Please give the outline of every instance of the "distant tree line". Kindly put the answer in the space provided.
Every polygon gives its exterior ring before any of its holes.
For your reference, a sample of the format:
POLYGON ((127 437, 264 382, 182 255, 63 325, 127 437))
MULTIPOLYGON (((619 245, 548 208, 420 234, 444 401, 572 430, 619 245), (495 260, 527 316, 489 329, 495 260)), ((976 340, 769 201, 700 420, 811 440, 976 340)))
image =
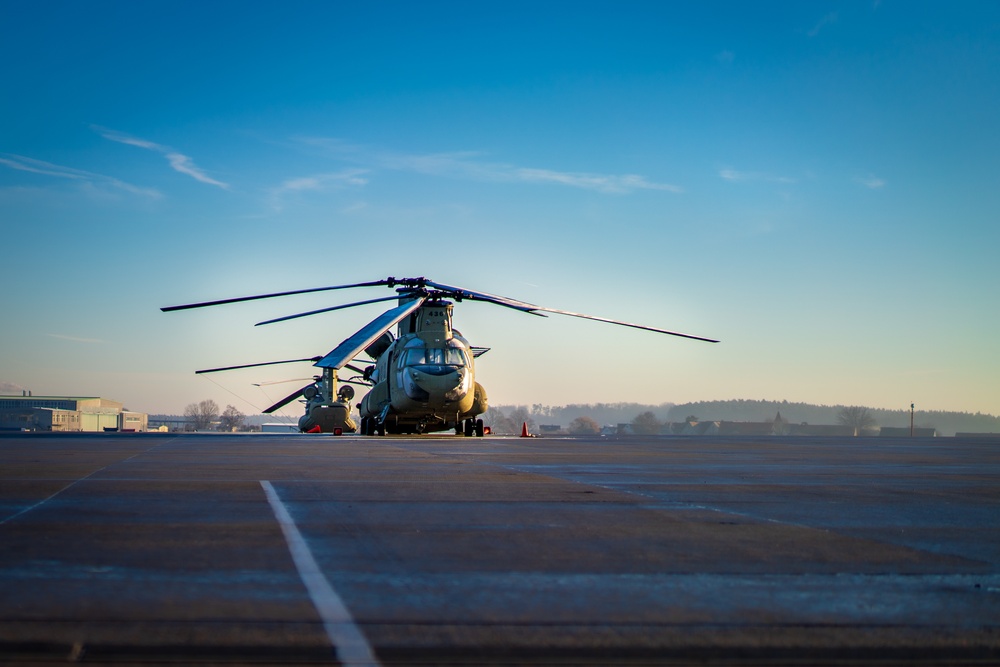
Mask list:
MULTIPOLYGON (((760 422, 773 421, 779 412, 783 421, 790 424, 830 425, 839 424, 862 430, 876 426, 901 428, 910 426, 910 409, 889 410, 859 406, 827 406, 797 402, 737 399, 733 400, 651 405, 632 403, 571 404, 563 406, 532 405, 506 406, 491 406, 484 418, 488 426, 495 422, 494 433, 519 434, 524 422, 534 431, 535 425, 549 424, 559 425, 566 430, 591 428, 578 420, 585 417, 602 427, 630 424, 634 432, 643 432, 664 424, 703 420, 708 421, 760 422)), ((917 428, 935 428, 942 435, 950 436, 958 432, 1000 433, 1000 417, 981 413, 937 411, 924 411, 917 409, 914 424, 917 428)))
MULTIPOLYGON (((494 405, 483 416, 484 422, 496 434, 519 435, 524 423, 532 433, 538 433, 540 425, 558 425, 568 432, 578 434, 599 433, 603 427, 628 424, 635 433, 658 433, 669 423, 709 421, 762 422, 773 421, 779 412, 784 423, 791 424, 838 424, 853 427, 857 432, 874 426, 903 428, 910 425, 909 409, 888 410, 856 406, 827 406, 794 402, 738 399, 725 401, 707 401, 678 404, 667 403, 652 405, 628 402, 585 404, 570 404, 562 406, 534 405, 494 405)), ((248 417, 229 404, 223 412, 214 401, 207 400, 187 405, 184 416, 190 430, 206 430, 214 428, 224 431, 259 429, 262 416, 248 417)), ((914 425, 919 428, 935 428, 942 435, 949 436, 959 432, 1000 433, 1000 418, 990 414, 916 410, 914 425)), ((150 415, 151 421, 159 415, 150 415)))
POLYGON ((218 405, 210 398, 197 403, 189 404, 185 409, 184 416, 187 421, 187 430, 194 431, 210 430, 214 427, 217 431, 231 432, 249 430, 246 423, 246 416, 232 405, 227 405, 224 411, 220 414, 218 405))
POLYGON ((848 406, 840 409, 837 414, 838 423, 853 429, 855 435, 859 435, 863 430, 873 428, 877 425, 876 419, 868 408, 860 406, 848 406))
POLYGON ((484 425, 489 427, 492 433, 503 435, 519 435, 524 425, 527 425, 529 432, 536 432, 536 422, 529 412, 527 406, 513 406, 508 408, 490 407, 483 417, 484 425))
MULTIPOLYGON (((525 406, 515 406, 509 408, 491 407, 484 416, 484 424, 490 427, 492 432, 501 435, 519 435, 526 424, 529 432, 537 433, 535 416, 539 413, 533 413, 525 406)), ((576 435, 600 434, 603 425, 589 414, 580 414, 569 421, 566 429, 568 433, 576 435)), ((664 423, 650 411, 644 411, 631 420, 633 432, 641 434, 656 434, 660 432, 664 423)), ((541 416, 551 420, 553 416, 551 411, 541 416)))

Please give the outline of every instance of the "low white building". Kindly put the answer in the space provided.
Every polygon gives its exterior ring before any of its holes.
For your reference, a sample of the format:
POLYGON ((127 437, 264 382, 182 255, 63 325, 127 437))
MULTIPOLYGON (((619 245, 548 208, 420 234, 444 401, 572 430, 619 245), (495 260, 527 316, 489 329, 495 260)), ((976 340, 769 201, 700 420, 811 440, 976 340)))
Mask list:
POLYGON ((298 424, 274 422, 269 423, 265 423, 261 425, 261 432, 266 433, 299 433, 299 429, 298 424))

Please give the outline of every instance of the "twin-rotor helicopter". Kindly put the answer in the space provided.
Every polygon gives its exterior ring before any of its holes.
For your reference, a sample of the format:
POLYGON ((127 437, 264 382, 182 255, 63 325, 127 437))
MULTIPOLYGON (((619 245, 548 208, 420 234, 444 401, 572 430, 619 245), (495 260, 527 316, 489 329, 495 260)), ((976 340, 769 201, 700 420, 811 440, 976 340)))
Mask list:
POLYGON ((554 313, 713 343, 718 340, 659 328, 539 306, 514 299, 435 282, 425 278, 387 278, 382 280, 240 297, 160 308, 165 312, 206 307, 278 297, 355 288, 383 286, 395 289, 396 295, 328 307, 264 321, 257 325, 269 324, 372 303, 392 301, 398 302, 324 356, 205 369, 195 373, 208 373, 278 364, 311 361, 321 371, 314 381, 262 411, 267 415, 300 398, 305 398, 305 413, 297 422, 301 432, 348 433, 359 432, 364 435, 423 433, 453 430, 457 435, 484 436, 483 414, 488 409, 486 390, 475 380, 475 359, 490 349, 472 346, 453 326, 454 301, 481 301, 539 316, 554 313), (351 417, 351 402, 355 395, 352 384, 370 387, 358 405, 360 427, 351 417), (344 379, 337 376, 345 369, 355 374, 344 379), (369 360, 357 361, 363 353, 369 360))

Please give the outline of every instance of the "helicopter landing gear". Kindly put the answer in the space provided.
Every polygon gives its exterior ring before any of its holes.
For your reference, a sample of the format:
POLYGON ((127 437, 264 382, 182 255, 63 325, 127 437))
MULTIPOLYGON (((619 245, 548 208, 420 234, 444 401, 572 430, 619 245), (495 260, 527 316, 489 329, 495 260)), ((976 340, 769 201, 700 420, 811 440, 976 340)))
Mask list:
POLYGON ((385 426, 376 419, 368 417, 363 417, 361 421, 360 431, 361 435, 368 436, 378 435, 381 436, 385 436, 385 426))
MULTIPOLYGON (((484 424, 482 419, 467 419, 464 424, 464 435, 471 438, 474 434, 477 437, 483 437, 485 431, 484 424)), ((456 434, 458 430, 458 427, 456 427, 456 434)))

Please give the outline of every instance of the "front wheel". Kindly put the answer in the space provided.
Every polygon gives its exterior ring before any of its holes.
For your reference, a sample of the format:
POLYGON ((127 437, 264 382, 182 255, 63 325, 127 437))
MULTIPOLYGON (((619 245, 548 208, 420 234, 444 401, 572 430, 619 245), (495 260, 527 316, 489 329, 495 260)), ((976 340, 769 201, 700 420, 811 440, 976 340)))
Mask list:
POLYGON ((485 429, 484 427, 484 423, 482 419, 476 419, 475 422, 475 433, 476 437, 483 437, 485 429))

